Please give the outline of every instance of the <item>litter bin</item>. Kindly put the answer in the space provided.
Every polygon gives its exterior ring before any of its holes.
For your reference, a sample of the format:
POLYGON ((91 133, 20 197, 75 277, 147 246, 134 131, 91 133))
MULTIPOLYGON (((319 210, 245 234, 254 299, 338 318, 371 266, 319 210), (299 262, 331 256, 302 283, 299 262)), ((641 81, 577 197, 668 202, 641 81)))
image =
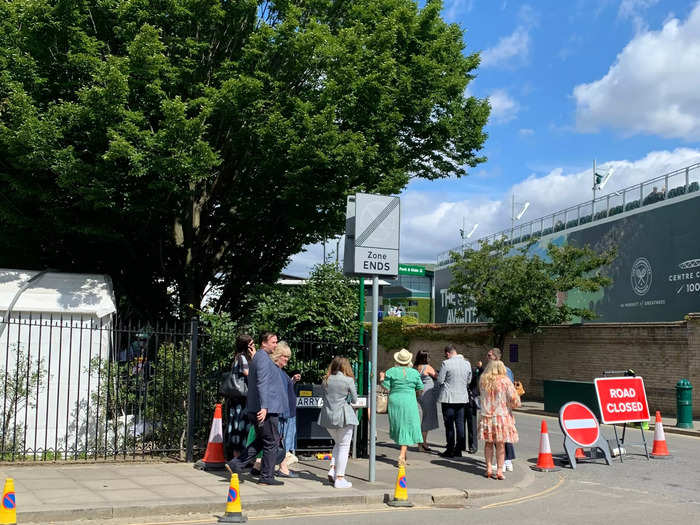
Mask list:
POLYGON ((322 385, 302 384, 295 385, 297 400, 297 452, 313 452, 321 450, 330 450, 333 446, 333 441, 326 429, 318 425, 317 422, 322 405, 322 400, 323 396, 322 385))
POLYGON ((680 379, 676 384, 677 410, 677 427, 691 429, 693 428, 692 412, 692 393, 693 387, 689 380, 685 379, 680 379))

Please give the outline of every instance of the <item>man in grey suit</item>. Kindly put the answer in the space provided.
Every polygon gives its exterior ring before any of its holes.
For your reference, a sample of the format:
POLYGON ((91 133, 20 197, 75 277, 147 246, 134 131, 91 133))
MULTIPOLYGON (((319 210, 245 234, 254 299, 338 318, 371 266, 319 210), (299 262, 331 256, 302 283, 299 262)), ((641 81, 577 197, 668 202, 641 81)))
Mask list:
POLYGON ((263 453, 261 467, 261 473, 258 483, 268 485, 283 485, 283 482, 274 478, 274 470, 280 438, 278 416, 288 411, 287 385, 283 383, 279 368, 269 357, 276 346, 278 339, 274 333, 264 332, 261 337, 261 351, 257 351, 249 367, 247 404, 246 408, 249 420, 255 426, 256 438, 239 457, 230 461, 229 466, 235 473, 240 473, 243 467, 253 461, 262 448, 263 453))
POLYGON ((445 347, 445 355, 446 359, 442 364, 438 376, 437 382, 440 389, 438 400, 441 404, 446 434, 446 450, 439 455, 443 457, 461 457, 461 450, 466 450, 465 429, 465 408, 468 401, 468 388, 472 374, 471 366, 468 360, 457 354, 456 347, 451 344, 445 347))

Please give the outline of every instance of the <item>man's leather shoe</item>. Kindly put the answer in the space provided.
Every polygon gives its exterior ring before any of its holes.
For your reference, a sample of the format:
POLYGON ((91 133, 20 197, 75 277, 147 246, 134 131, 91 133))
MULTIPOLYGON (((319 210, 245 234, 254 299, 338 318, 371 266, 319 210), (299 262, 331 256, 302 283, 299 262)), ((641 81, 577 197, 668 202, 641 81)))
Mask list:
POLYGON ((470 448, 469 451, 470 454, 476 454, 478 450, 476 447, 472 447, 474 448, 470 448))
POLYGON ((264 485, 277 486, 284 485, 283 481, 272 478, 272 479, 263 478, 259 478, 258 484, 264 485))
POLYGON ((446 450, 438 454, 441 457, 446 458, 450 458, 455 456, 451 450, 446 450))

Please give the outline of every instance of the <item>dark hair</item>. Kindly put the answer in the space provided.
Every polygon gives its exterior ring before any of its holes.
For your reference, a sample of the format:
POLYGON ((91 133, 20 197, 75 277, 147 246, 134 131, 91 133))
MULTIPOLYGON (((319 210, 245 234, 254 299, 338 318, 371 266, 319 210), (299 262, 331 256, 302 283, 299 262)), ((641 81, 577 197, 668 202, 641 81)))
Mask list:
POLYGON ((422 365, 430 363, 429 362, 429 353, 426 351, 418 351, 415 358, 414 367, 417 367, 418 365, 422 365))
POLYGON ((242 334, 237 337, 236 342, 236 353, 244 354, 248 351, 248 346, 253 339, 250 335, 246 334, 242 334))
POLYGON ((266 342, 267 342, 267 340, 276 335, 274 332, 266 331, 261 333, 260 338, 260 343, 261 345, 266 342))
POLYGON ((455 345, 450 343, 451 344, 446 345, 444 349, 444 352, 449 353, 458 351, 455 345))

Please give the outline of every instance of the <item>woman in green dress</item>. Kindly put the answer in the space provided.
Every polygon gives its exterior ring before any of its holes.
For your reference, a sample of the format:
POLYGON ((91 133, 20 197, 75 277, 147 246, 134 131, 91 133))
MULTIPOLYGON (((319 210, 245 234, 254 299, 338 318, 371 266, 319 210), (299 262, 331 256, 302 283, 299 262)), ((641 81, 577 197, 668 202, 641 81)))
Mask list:
POLYGON ((423 442, 420 417, 418 408, 417 397, 423 389, 423 383, 419 373, 412 366, 412 354, 405 348, 394 354, 395 366, 385 372, 380 372, 379 379, 384 387, 389 390, 388 413, 390 428, 390 436, 400 447, 400 453, 398 462, 400 466, 405 465, 408 446, 418 444, 423 442))

